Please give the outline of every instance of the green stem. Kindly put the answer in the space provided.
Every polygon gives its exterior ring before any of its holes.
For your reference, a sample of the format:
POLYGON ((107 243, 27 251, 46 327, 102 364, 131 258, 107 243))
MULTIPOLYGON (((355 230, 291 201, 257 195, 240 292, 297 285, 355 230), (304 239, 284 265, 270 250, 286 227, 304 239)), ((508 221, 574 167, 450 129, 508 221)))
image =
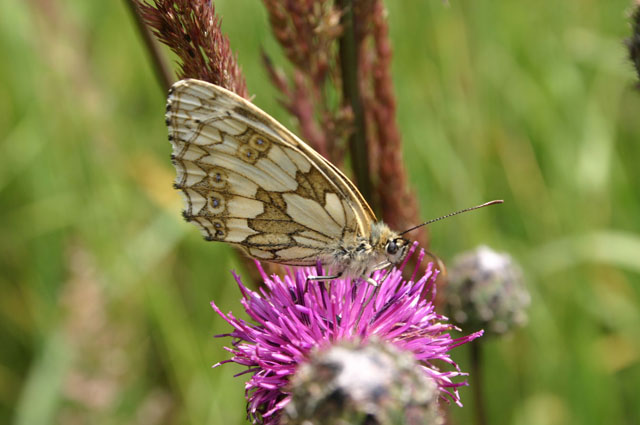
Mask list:
POLYGON ((471 386, 473 392, 475 408, 475 425, 487 425, 483 388, 482 363, 482 342, 476 339, 470 343, 471 370, 471 374, 473 381, 471 386))
POLYGON ((351 107, 354 117, 355 130, 349 138, 349 147, 354 175, 359 189, 364 198, 369 202, 373 202, 371 177, 370 172, 365 119, 358 79, 358 60, 359 54, 355 36, 353 5, 353 0, 338 0, 337 3, 343 13, 341 21, 343 33, 339 41, 339 51, 344 101, 351 107))

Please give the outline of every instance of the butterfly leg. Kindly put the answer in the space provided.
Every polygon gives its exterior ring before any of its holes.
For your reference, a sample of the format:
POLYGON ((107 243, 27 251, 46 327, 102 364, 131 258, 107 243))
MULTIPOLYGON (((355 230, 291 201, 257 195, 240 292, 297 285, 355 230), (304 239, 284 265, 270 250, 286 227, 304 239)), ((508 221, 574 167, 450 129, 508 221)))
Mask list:
POLYGON ((363 280, 375 287, 377 287, 385 281, 389 274, 388 271, 384 276, 384 277, 380 283, 376 282, 371 276, 372 276, 373 272, 377 271, 382 270, 388 267, 391 264, 387 261, 380 263, 371 271, 371 273, 367 278, 363 277, 363 280))
POLYGON ((342 276, 342 272, 338 273, 339 274, 328 276, 308 276, 307 278, 307 282, 310 281, 323 281, 337 279, 341 277, 342 276))
POLYGON ((374 287, 378 287, 378 283, 370 277, 366 277, 368 278, 364 278, 365 281, 374 287))
MULTIPOLYGON (((338 274, 330 276, 308 276, 307 278, 307 282, 312 281, 326 281, 340 278, 342 276, 342 272, 338 274)), ((378 287, 378 283, 370 277, 363 277, 363 280, 368 283, 374 287, 378 287)))

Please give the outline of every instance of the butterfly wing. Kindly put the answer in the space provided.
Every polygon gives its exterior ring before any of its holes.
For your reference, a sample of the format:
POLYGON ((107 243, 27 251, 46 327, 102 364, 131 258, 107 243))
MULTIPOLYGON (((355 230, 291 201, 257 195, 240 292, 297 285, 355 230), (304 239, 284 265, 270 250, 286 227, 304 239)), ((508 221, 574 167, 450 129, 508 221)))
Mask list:
POLYGON ((177 171, 175 187, 181 191, 185 201, 184 217, 198 226, 207 240, 224 241, 241 246, 250 257, 292 265, 310 265, 339 242, 360 235, 368 235, 375 216, 354 185, 334 166, 261 109, 232 92, 204 81, 189 79, 175 83, 169 93, 166 118, 173 150, 172 159, 177 171))

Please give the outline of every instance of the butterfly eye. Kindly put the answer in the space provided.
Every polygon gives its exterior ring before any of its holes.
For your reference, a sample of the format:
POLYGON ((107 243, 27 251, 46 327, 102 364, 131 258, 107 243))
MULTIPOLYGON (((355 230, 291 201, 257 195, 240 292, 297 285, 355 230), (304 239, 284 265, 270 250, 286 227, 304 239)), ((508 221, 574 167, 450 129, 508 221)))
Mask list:
POLYGON ((388 241, 386 248, 387 253, 391 255, 395 255, 398 250, 398 246, 395 241, 396 240, 392 240, 388 241))

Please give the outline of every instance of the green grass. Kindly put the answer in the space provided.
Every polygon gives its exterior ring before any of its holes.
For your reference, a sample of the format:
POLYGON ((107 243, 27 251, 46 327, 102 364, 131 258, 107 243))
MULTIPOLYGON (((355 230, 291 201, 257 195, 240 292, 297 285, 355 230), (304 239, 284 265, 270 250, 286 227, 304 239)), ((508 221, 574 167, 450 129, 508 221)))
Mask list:
MULTIPOLYGON (((231 377, 241 369, 231 366, 210 370, 211 364, 228 357, 215 335, 229 330, 208 306, 213 298, 223 311, 239 312, 239 295, 228 269, 243 269, 226 246, 204 243, 196 229, 181 221, 179 196, 170 188, 173 176, 163 117, 165 99, 123 2, 13 2, 0 13, 0 159, 0 289, 0 422, 24 425, 59 423, 131 424, 244 424, 243 378, 231 377)), ((457 253, 482 243, 512 253, 525 267, 532 298, 529 326, 504 339, 486 341, 486 391, 490 424, 640 424, 640 203, 640 99, 622 42, 629 30, 626 17, 627 1, 544 0, 537 2, 496 1, 492 2, 388 1, 394 56, 393 68, 407 167, 426 219, 493 198, 505 198, 506 204, 438 223, 431 228, 432 249, 446 261, 457 253)), ((217 1, 223 21, 257 104, 287 124, 293 123, 283 112, 259 62, 261 45, 279 62, 281 55, 270 33, 260 1, 217 1)), ((469 388, 462 389, 464 408, 452 408, 456 424, 471 423, 473 404, 469 388)), ((464 370, 470 370, 464 347, 453 353, 464 370)))

